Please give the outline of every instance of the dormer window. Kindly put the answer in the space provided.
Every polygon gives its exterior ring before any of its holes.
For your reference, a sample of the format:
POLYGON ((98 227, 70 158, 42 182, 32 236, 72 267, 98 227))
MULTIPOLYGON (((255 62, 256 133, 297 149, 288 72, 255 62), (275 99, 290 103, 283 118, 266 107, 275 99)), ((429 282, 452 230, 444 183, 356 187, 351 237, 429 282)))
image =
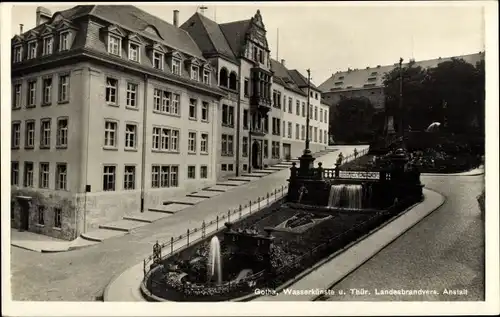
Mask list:
POLYGON ((14 58, 14 63, 21 62, 22 60, 22 55, 23 49, 22 45, 20 45, 15 47, 14 46, 14 50, 13 54, 14 58))
POLYGON ((210 73, 212 73, 208 70, 203 70, 203 83, 209 85, 210 85, 210 73))
POLYGON ((117 36, 113 35, 110 34, 108 37, 108 53, 119 56, 121 56, 121 38, 117 36))
POLYGON ((35 41, 33 41, 28 43, 28 59, 32 59, 36 58, 37 46, 37 42, 35 41))
POLYGON ((129 43, 128 54, 129 60, 136 62, 139 62, 140 60, 140 46, 136 43, 129 43))
POLYGON ((43 39, 43 55, 49 55, 53 53, 53 38, 52 36, 48 36, 43 39))
POLYGON ((69 50, 70 46, 70 37, 71 35, 69 31, 65 31, 60 33, 60 45, 59 49, 60 51, 64 51, 69 50))
POLYGON ((197 81, 199 81, 199 67, 197 66, 191 66, 191 79, 197 81))
POLYGON ((179 59, 173 58, 172 61, 172 73, 177 75, 181 75, 181 61, 179 59))
POLYGON ((164 54, 156 51, 154 51, 153 54, 153 67, 157 69, 162 70, 164 69, 164 54))

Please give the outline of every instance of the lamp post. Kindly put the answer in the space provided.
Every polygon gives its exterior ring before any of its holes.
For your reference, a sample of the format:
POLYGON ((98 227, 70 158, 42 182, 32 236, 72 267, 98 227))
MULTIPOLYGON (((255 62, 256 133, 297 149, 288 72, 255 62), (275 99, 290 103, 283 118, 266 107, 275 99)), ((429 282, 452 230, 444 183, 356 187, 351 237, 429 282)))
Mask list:
POLYGON ((402 144, 404 147, 404 135, 403 118, 404 114, 403 107, 403 75, 402 66, 403 58, 400 58, 399 63, 399 90, 399 101, 400 119, 399 126, 400 124, 401 136, 402 144))
POLYGON ((300 162, 299 175, 302 177, 307 177, 310 175, 309 170, 313 168, 313 163, 315 159, 311 154, 309 147, 309 136, 310 114, 310 69, 307 70, 308 76, 307 98, 306 127, 306 139, 305 148, 303 152, 303 155, 299 158, 300 162))

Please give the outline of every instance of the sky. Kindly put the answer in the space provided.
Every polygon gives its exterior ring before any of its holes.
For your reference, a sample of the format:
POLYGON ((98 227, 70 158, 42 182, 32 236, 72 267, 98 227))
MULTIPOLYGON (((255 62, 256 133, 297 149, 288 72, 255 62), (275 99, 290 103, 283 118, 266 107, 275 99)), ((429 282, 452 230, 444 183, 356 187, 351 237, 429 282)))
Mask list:
MULTIPOLYGON (((484 50, 484 23, 481 3, 472 1, 456 3, 450 1, 445 3, 388 3, 366 2, 362 3, 340 2, 286 2, 282 3, 262 2, 251 2, 232 4, 207 2, 204 14, 219 23, 250 19, 259 8, 266 28, 272 58, 284 61, 288 69, 297 69, 306 75, 306 69, 311 69, 311 77, 314 84, 319 85, 337 71, 344 71, 350 68, 362 68, 393 64, 399 61, 399 58, 421 60, 477 53, 484 50)), ((180 25, 199 9, 200 3, 185 3, 141 4, 138 7, 171 23, 173 19, 173 10, 179 10, 180 25)), ((35 26, 35 14, 37 5, 32 4, 14 5, 12 11, 11 32, 13 36, 19 33, 19 24, 24 24, 24 32, 35 26)), ((53 5, 44 2, 43 6, 54 12, 67 9, 80 3, 53 3, 53 5)))

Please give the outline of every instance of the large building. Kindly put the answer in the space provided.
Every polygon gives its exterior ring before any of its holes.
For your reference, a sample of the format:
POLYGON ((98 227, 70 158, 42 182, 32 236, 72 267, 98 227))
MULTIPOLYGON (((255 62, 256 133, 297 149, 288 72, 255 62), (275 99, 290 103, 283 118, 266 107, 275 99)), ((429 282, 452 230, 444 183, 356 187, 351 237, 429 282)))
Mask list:
MULTIPOLYGON (((276 163, 289 155, 299 155, 300 142, 288 148, 289 138, 280 127, 285 114, 280 107, 273 107, 273 70, 261 15, 259 11, 249 20, 218 24, 199 14, 194 15, 179 27, 179 11, 174 10, 173 25, 133 6, 95 5, 81 5, 54 14, 41 7, 36 10, 36 27, 26 32, 22 30, 12 40, 12 125, 11 180, 13 197, 30 197, 31 204, 13 204, 12 226, 60 238, 71 239, 104 223, 120 219, 125 215, 144 211, 161 205, 172 197, 189 193, 214 184, 218 178, 241 174, 276 163)), ((311 101, 312 107, 320 107, 319 91, 314 86, 311 101)), ((304 91, 304 77, 293 71, 292 80, 300 80, 298 90, 304 91)), ((314 151, 322 149, 321 141, 314 141, 314 127, 311 136, 314 151)), ((293 126, 304 121, 302 117, 288 120, 293 126)))
MULTIPOLYGON (((399 66, 399 62, 392 65, 369 67, 362 69, 349 69, 346 71, 335 73, 318 87, 322 92, 325 102, 332 106, 336 105, 343 97, 349 98, 358 97, 364 97, 368 98, 376 109, 384 109, 385 98, 383 88, 384 75, 399 66)), ((416 61, 415 65, 424 68, 431 68, 435 67, 440 63, 451 60, 453 57, 441 58, 421 61, 416 61)), ((474 65, 479 61, 484 59, 484 51, 479 53, 459 56, 454 57, 462 59, 474 65)), ((407 65, 407 63, 403 63, 403 67, 407 65)))

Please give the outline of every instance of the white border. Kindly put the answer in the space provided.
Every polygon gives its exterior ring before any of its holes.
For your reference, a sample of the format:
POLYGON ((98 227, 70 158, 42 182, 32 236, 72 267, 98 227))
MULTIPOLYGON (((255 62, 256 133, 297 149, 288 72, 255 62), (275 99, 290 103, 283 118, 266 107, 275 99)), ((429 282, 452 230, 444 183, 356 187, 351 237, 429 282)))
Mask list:
MULTIPOLYGON (((205 304, 189 303, 101 303, 89 302, 82 303, 72 302, 11 302, 10 297, 10 252, 2 252, 2 314, 20 316, 81 316, 107 316, 158 316, 173 315, 184 316, 219 315, 223 316, 236 315, 258 315, 262 316, 277 315, 420 315, 428 314, 437 315, 445 314, 466 315, 499 313, 499 243, 498 172, 498 6, 497 1, 436 1, 432 2, 322 2, 264 3, 238 2, 231 5, 240 5, 279 6, 283 5, 304 6, 310 5, 331 6, 464 6, 476 6, 480 4, 485 7, 486 87, 487 92, 486 101, 486 175, 485 179, 487 188, 486 203, 488 210, 485 221, 486 231, 486 302, 354 302, 275 303, 251 302, 245 303, 245 309, 241 309, 241 303, 209 303, 205 304)), ((11 10, 13 5, 34 5, 34 3, 3 3, 0 5, 1 37, 0 46, 3 50, 0 55, 1 79, 1 116, 2 120, 1 131, 3 136, 1 146, 2 175, 1 180, 2 197, 10 197, 10 138, 4 137, 10 134, 10 107, 11 103, 10 68, 11 10)), ((2 250, 10 250, 10 222, 4 220, 9 218, 9 199, 2 199, 2 250)), ((46 5, 75 5, 83 3, 46 3, 46 5)), ((184 6, 191 4, 173 2, 168 4, 184 6)), ((140 5, 157 4, 144 2, 140 5)), ((227 5, 227 3, 214 3, 218 5, 227 5)))

